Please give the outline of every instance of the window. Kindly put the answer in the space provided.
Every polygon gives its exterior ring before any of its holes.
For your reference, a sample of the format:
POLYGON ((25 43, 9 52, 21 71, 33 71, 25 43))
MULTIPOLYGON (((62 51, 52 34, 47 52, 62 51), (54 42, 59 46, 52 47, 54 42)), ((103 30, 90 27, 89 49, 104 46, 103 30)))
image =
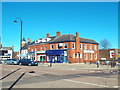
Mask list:
POLYGON ((96 45, 94 45, 94 49, 97 50, 96 45))
POLYGON ((90 45, 90 50, 92 50, 92 45, 90 45))
POLYGON ((97 52, 94 56, 95 59, 97 59, 97 52))
POLYGON ((58 45, 60 44, 56 44, 56 49, 58 49, 58 45))
POLYGON ((82 58, 82 53, 80 53, 80 58, 82 58))
POLYGON ((72 43, 72 48, 75 49, 75 43, 72 43))
POLYGON ((75 58, 75 53, 73 53, 73 58, 75 58))
POLYGON ((84 54, 84 59, 87 60, 87 53, 84 54))
POLYGON ((90 53, 90 60, 92 60, 92 53, 90 53))
POLYGON ((66 42, 64 45, 64 48, 68 48, 68 44, 66 42))
POLYGON ((50 45, 50 48, 51 50, 54 49, 54 45, 50 45))
POLYGON ((37 48, 35 48, 35 51, 37 51, 37 48))
POLYGON ((87 49, 86 44, 84 44, 84 49, 87 49))
POLYGON ((79 58, 79 53, 77 53, 76 57, 79 58))
POLYGON ((80 49, 82 49, 82 44, 80 44, 80 49))
POLYGON ((47 49, 46 45, 44 48, 44 51, 48 50, 47 49))

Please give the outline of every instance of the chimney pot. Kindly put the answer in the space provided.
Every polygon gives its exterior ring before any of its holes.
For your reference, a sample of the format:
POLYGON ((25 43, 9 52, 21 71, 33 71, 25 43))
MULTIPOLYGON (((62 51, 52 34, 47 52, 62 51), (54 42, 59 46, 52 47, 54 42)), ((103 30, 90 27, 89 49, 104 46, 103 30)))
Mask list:
POLYGON ((28 43, 32 42, 31 41, 29 37, 28 39, 28 43))
POLYGON ((48 39, 50 37, 50 33, 47 33, 46 36, 48 39))
POLYGON ((59 36, 60 34, 60 32, 58 30, 56 33, 56 36, 59 36))

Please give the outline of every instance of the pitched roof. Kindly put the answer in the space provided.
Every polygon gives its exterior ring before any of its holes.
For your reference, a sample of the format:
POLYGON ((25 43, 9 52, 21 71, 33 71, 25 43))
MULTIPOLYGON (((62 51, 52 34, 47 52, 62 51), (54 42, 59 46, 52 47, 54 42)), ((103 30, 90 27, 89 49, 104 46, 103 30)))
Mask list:
POLYGON ((10 47, 1 47, 1 50, 12 50, 14 48, 10 47))
MULTIPOLYGON (((35 41, 29 44, 26 44, 26 45, 22 47, 22 49, 26 49, 29 47, 27 46, 32 46, 44 44, 58 43, 67 42, 75 42, 76 40, 75 41, 76 36, 71 34, 65 34, 63 35, 55 36, 49 37, 52 39, 50 41, 46 42, 35 43, 35 41)), ((96 45, 100 44, 95 41, 91 39, 81 38, 80 37, 80 42, 83 43, 98 44, 96 45)), ((42 39, 41 37, 40 39, 42 39)))
MULTIPOLYGON (((68 42, 72 41, 75 42, 76 40, 75 41, 76 36, 71 34, 67 34, 63 35, 57 36, 55 38, 49 41, 49 43, 57 43, 64 42, 68 42)), ((95 41, 91 39, 81 38, 80 37, 80 42, 83 43, 88 43, 95 44, 99 44, 95 41)))

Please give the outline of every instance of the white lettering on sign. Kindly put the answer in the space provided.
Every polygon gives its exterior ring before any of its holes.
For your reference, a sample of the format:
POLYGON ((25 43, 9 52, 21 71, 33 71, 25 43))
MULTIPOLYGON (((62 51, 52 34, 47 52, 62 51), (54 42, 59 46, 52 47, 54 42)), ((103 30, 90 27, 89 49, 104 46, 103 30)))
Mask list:
POLYGON ((94 53, 94 51, 92 50, 84 50, 84 53, 94 53))

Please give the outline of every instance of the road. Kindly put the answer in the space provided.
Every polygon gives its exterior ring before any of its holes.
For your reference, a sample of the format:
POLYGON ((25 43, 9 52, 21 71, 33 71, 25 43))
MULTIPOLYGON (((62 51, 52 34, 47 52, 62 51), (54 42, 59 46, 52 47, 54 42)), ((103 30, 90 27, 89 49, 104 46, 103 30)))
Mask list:
POLYGON ((63 68, 64 66, 64 64, 62 68, 63 69, 52 67, 48 67, 44 65, 36 66, 28 66, 10 65, 0 65, 0 68, 2 68, 2 76, 0 80, 2 81, 2 88, 118 88, 118 72, 115 68, 115 70, 111 70, 93 69, 76 69, 72 68, 68 69, 67 68, 63 68), (30 73, 30 71, 34 71, 36 73, 30 73))

